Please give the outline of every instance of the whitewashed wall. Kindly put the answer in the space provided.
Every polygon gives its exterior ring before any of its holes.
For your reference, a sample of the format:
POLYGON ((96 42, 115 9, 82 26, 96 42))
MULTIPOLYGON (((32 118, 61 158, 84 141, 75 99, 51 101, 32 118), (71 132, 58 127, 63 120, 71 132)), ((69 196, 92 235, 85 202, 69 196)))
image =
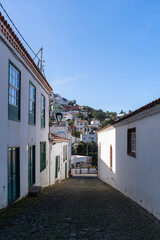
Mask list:
POLYGON ((8 147, 20 147, 20 199, 28 194, 28 144, 36 145, 36 185, 47 186, 49 183, 49 167, 48 163, 49 159, 49 144, 48 140, 49 124, 49 96, 31 74, 24 66, 11 52, 0 40, 0 85, 1 83, 0 92, 0 155, 0 208, 6 207, 8 204, 8 147), (20 122, 8 120, 8 79, 9 59, 18 67, 21 72, 21 108, 20 112, 21 118, 20 122), (29 94, 29 80, 35 85, 36 89, 36 125, 31 127, 28 123, 29 94), (45 170, 40 174, 40 141, 46 141, 46 157, 47 165, 45 170), (46 100, 45 123, 45 129, 41 129, 40 120, 40 101, 41 93, 45 96, 46 100))
POLYGON ((102 155, 98 162, 98 174, 99 178, 108 183, 120 191, 124 194, 129 197, 160 219, 160 203, 159 205, 160 193, 159 183, 160 177, 160 153, 159 149, 160 137, 160 114, 156 114, 136 121, 131 122, 121 126, 117 126, 114 130, 106 130, 99 132, 98 137, 98 142, 102 144, 102 155), (136 158, 132 157, 127 154, 127 129, 136 127, 136 158), (115 137, 116 146, 115 151, 113 147, 113 152, 117 158, 113 158, 115 162, 114 170, 112 173, 108 167, 107 159, 108 157, 108 147, 114 137, 115 137))
MULTIPOLYGON (((54 184, 57 180, 61 180, 65 179, 65 164, 66 160, 64 163, 63 160, 63 146, 66 145, 67 145, 68 148, 68 142, 60 142, 62 143, 57 143, 53 145, 54 144, 50 144, 51 149, 49 150, 51 150, 50 157, 50 185, 54 184), (59 177, 55 178, 55 168, 56 160, 56 156, 60 156, 60 171, 58 172, 58 176, 59 177)), ((67 176, 68 178, 69 162, 69 153, 67 149, 68 156, 67 158, 67 176)))

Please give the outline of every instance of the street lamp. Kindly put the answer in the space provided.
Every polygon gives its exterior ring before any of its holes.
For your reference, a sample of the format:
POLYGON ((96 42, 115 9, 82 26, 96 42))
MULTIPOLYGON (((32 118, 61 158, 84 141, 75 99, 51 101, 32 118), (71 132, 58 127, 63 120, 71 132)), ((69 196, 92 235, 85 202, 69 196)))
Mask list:
POLYGON ((56 119, 58 123, 58 126, 61 121, 63 116, 63 114, 62 113, 56 113, 56 119))

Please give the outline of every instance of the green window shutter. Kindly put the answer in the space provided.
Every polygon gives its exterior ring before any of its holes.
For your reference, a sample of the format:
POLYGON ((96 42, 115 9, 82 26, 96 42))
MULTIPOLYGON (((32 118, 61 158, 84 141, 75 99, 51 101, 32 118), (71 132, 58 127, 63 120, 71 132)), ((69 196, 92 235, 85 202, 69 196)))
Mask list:
POLYGON ((31 125, 35 125, 36 123, 36 89, 34 85, 30 82, 29 87, 29 124, 31 125), (31 90, 34 91, 34 94, 31 93, 31 90))
POLYGON ((19 69, 10 61, 9 62, 8 82, 8 119, 16 121, 20 121, 20 104, 21 80, 21 73, 19 69))
POLYGON ((40 142, 40 172, 42 172, 46 167, 46 142, 40 142))

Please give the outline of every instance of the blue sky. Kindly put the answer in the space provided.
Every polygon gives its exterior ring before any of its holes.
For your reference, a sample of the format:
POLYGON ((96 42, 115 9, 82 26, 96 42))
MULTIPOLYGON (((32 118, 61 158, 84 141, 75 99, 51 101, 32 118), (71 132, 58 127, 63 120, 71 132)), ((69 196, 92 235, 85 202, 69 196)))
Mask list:
POLYGON ((51 85, 55 93, 59 93, 63 96, 70 100, 75 99, 79 105, 87 105, 99 109, 120 112, 121 108, 125 111, 134 110, 160 97, 160 0, 53 0, 13 0, 0 0, 6 10, 24 37, 36 53, 42 45, 44 49, 45 69, 46 78, 51 85))

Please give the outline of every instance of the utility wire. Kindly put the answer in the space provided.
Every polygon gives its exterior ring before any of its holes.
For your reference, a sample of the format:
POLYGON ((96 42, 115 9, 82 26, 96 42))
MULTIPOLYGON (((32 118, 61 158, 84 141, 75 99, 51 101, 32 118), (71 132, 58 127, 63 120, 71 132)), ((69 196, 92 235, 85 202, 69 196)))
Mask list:
POLYGON ((36 56, 36 54, 29 45, 19 31, 13 22, 4 8, 0 2, 0 5, 3 10, 12 24, 18 33, 26 44, 35 56, 40 60, 38 56, 36 56))

